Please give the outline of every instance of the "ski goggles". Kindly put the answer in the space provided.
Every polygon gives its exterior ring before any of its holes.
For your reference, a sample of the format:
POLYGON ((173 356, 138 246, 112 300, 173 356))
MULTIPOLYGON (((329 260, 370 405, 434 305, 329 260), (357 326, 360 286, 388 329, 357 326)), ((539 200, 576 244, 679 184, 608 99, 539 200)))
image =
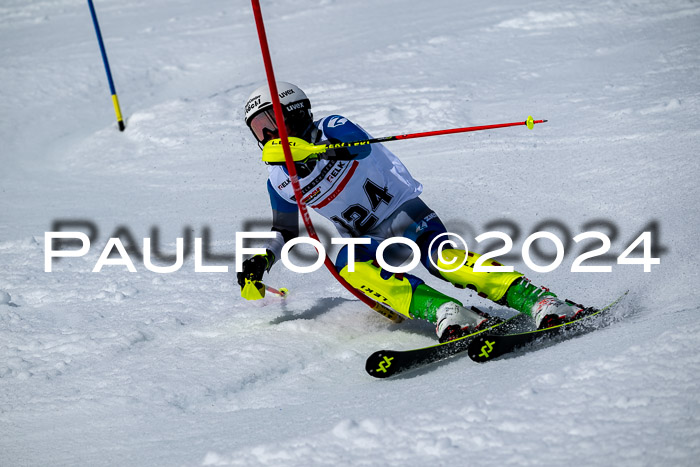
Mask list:
POLYGON ((264 145, 267 141, 278 137, 278 127, 276 123, 273 107, 270 107, 258 113, 253 116, 248 123, 249 127, 258 141, 264 145))

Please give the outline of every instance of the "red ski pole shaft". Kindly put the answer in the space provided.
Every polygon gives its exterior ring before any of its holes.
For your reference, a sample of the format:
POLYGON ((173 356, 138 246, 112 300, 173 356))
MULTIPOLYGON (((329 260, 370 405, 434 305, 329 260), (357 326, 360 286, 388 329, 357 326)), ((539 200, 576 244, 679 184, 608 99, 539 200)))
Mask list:
MULTIPOLYGON (((522 122, 518 122, 495 124, 468 127, 433 131, 407 134, 388 137, 389 140, 394 139, 398 140, 425 137, 448 134, 460 133, 477 131, 500 128, 516 126, 528 126, 528 120, 522 122)), ((546 120, 532 120, 532 125, 548 122, 546 120)))
POLYGON ((381 143, 391 141, 427 137, 441 135, 470 132, 517 126, 526 126, 531 129, 533 125, 547 122, 547 120, 534 120, 530 116, 527 121, 485 125, 423 132, 411 133, 407 134, 373 138, 365 140, 341 143, 329 144, 325 146, 329 149, 336 148, 351 147, 361 145, 381 143))
POLYGON ((288 294, 288 290, 284 288, 280 288, 279 290, 267 285, 265 285, 265 287, 266 291, 283 297, 287 295, 288 294))

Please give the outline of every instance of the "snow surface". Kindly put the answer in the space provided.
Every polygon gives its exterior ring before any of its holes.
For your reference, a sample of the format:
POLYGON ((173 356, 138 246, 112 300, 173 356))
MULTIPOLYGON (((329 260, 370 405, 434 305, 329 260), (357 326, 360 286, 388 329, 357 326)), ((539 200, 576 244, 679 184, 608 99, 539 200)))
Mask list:
MULTIPOLYGON (((538 283, 586 304, 601 304, 631 289, 613 324, 591 334, 479 366, 464 357, 392 380, 374 380, 363 371, 365 358, 379 348, 409 349, 434 343, 433 327, 423 321, 394 325, 353 298, 323 270, 303 276, 276 266, 267 282, 292 290, 288 299, 242 300, 231 269, 229 273, 195 273, 192 255, 176 274, 156 274, 134 256, 137 273, 118 265, 91 272, 110 235, 121 227, 139 244, 156 227, 162 251, 173 254, 177 236, 202 237, 209 228, 212 253, 233 255, 236 231, 269 229, 266 169, 242 119, 244 99, 265 80, 250 4, 244 1, 100 0, 95 2, 128 130, 118 133, 88 7, 82 0, 4 1, 0 7, 0 139, 0 465, 448 465, 697 465, 700 448, 700 323, 698 319, 698 155, 700 95, 700 3, 693 1, 403 1, 270 0, 262 2, 278 78, 298 83, 310 96, 317 116, 341 112, 377 136, 546 117, 548 124, 388 143, 426 188, 423 198, 453 230, 469 238, 494 228, 514 234, 512 225, 491 223, 505 218, 518 229, 514 252, 543 220, 559 221, 552 231, 565 240, 587 230, 601 230, 612 236, 612 273, 571 273, 569 267, 582 248, 571 241, 563 265, 544 275, 528 270, 519 254, 510 262, 538 283), (44 272, 44 235, 57 220, 87 220, 99 228, 98 237, 86 257, 54 260, 52 273, 44 272), (651 222, 656 222, 661 263, 646 274, 639 265, 616 265, 613 260, 651 222)), ((421 275, 440 290, 496 313, 509 313, 470 293, 421 275)), ((327 239, 331 225, 313 216, 327 239)))

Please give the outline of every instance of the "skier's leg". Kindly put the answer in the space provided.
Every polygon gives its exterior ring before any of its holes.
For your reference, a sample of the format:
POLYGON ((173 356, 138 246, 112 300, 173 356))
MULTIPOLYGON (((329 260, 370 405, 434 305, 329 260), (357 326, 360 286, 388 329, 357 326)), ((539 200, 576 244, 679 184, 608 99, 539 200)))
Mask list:
MULTIPOLYGON (((548 327, 575 319, 585 310, 582 306, 561 300, 547 288, 534 285, 519 272, 475 272, 472 267, 481 255, 461 250, 443 250, 443 258, 437 258, 437 266, 448 271, 438 271, 442 277, 455 285, 469 288, 476 291, 479 295, 533 317, 539 329, 548 327), (467 256, 465 264, 455 271, 449 271, 450 266, 456 262, 460 264, 467 256)), ((501 266, 493 260, 488 260, 483 262, 483 266, 501 266)))
MULTIPOLYGON (((433 251, 432 256, 437 269, 431 264, 431 270, 436 272, 438 276, 459 287, 464 287, 474 290, 482 297, 497 302, 503 298, 511 285, 524 274, 517 272, 474 272, 474 265, 481 255, 471 252, 455 249, 445 249, 440 256, 439 251, 433 251), (464 264, 452 272, 456 264, 464 264)), ((483 266, 502 266, 498 262, 491 260, 485 260, 483 266)))
POLYGON ((350 270, 347 258, 347 246, 340 251, 336 259, 336 266, 341 276, 351 285, 373 299, 387 305, 407 317, 424 319, 436 324, 436 332, 441 341, 448 340, 473 331, 481 326, 494 324, 491 320, 463 307, 459 301, 440 292, 424 283, 420 278, 410 274, 394 274, 382 269, 375 260, 375 255, 378 244, 375 239, 370 245, 358 245, 355 250, 354 272, 350 270))
MULTIPOLYGON (((436 214, 425 205, 420 210, 415 204, 404 209, 414 222, 404 223, 402 235, 415 241, 421 250, 421 259, 424 266, 435 276, 449 282, 458 287, 475 290, 480 296, 534 317, 538 327, 547 327, 575 319, 584 310, 582 306, 560 300, 548 288, 535 286, 519 272, 475 272, 472 268, 481 255, 463 250, 455 249, 444 249, 441 256, 437 253, 439 242, 432 242, 437 236, 446 232, 445 226, 436 214), (457 264, 465 263, 456 271, 449 271, 457 264)), ((490 259, 483 262, 483 266, 502 266, 497 262, 490 259)))
POLYGON ((547 288, 534 285, 523 275, 511 284, 504 296, 499 302, 533 317, 538 328, 542 329, 577 319, 588 312, 593 311, 593 308, 584 308, 583 306, 567 300, 561 300, 547 288))
MULTIPOLYGON (((469 288, 476 291, 479 295, 497 302, 503 298, 509 288, 522 274, 518 272, 506 273, 501 272, 479 273, 473 270, 474 264, 480 255, 460 249, 444 249, 441 257, 438 250, 440 242, 434 241, 438 236, 447 233, 445 226, 435 212, 418 199, 421 205, 414 203, 408 206, 404 205, 399 209, 406 213, 411 222, 394 222, 396 234, 413 240, 421 250, 421 262, 431 274, 460 288, 469 288), (445 272, 462 263, 463 267, 451 272, 445 272)), ((492 260, 486 260, 484 266, 500 266, 500 264, 492 260)), ((400 221, 401 217, 394 215, 396 219, 400 221)))
POLYGON ((435 322, 435 308, 448 301, 458 301, 424 284, 423 280, 411 274, 394 274, 381 268, 375 258, 378 242, 372 238, 370 245, 356 245, 355 250, 355 260, 354 265, 348 264, 347 245, 341 249, 336 258, 335 265, 341 276, 351 285, 373 299, 386 304, 409 319, 420 318, 435 322), (424 304, 431 304, 426 307, 420 306, 424 304))

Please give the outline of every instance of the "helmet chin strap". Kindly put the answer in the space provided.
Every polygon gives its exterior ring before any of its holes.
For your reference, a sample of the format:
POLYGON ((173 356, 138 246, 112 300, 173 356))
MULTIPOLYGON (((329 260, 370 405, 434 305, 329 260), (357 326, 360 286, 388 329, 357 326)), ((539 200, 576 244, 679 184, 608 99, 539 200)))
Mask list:
MULTIPOLYGON (((317 163, 317 159, 312 159, 305 162, 301 164, 296 164, 297 172, 300 178, 304 178, 312 173, 317 163)), ((320 132, 318 128, 314 125, 313 120, 305 131, 301 137, 301 139, 307 140, 304 136, 308 136, 308 141, 312 144, 317 143, 320 138, 320 132)))
POLYGON ((297 163, 295 164, 297 171, 297 173, 300 178, 304 178, 311 174, 316 166, 317 160, 313 159, 302 163, 297 163))
POLYGON ((311 125, 312 129, 310 133, 310 138, 309 142, 312 144, 315 144, 319 142, 320 138, 320 132, 318 128, 312 123, 311 125))

